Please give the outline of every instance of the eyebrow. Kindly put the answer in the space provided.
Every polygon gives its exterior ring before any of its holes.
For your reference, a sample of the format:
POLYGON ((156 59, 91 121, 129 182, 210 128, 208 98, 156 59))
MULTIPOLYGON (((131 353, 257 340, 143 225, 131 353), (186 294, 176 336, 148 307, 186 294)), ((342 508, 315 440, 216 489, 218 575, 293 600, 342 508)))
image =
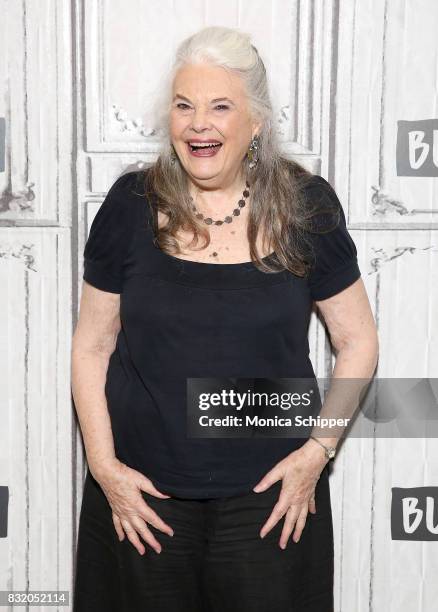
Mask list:
MULTIPOLYGON (((216 98, 210 101, 213 103, 224 101, 228 101, 230 103, 234 105, 234 103, 230 98, 224 97, 220 97, 222 98, 216 98)), ((186 101, 191 103, 191 101, 186 97, 180 94, 176 94, 173 99, 174 102, 177 98, 182 99, 186 101)))

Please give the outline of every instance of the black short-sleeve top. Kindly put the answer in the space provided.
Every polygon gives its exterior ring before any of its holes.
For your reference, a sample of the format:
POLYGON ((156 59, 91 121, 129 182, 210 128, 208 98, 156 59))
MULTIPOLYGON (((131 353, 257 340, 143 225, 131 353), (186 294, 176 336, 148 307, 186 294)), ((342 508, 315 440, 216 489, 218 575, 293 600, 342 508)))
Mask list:
POLYGON ((184 260, 166 253, 155 246, 156 212, 142 190, 142 172, 129 172, 115 181, 95 216, 84 249, 84 280, 101 290, 120 294, 121 328, 108 366, 105 389, 117 457, 131 467, 143 473, 163 492, 173 496, 198 498, 230 496, 248 492, 276 463, 305 442, 304 438, 267 438, 257 439, 191 438, 186 435, 186 386, 188 378, 315 378, 309 355, 308 327, 313 301, 326 299, 345 289, 360 277, 356 247, 347 229, 344 211, 334 190, 323 177, 313 175, 305 188, 309 198, 327 199, 339 209, 338 222, 329 232, 311 234, 314 262, 308 276, 299 277, 286 270, 274 273, 263 273, 251 262, 228 264, 207 263, 184 260))

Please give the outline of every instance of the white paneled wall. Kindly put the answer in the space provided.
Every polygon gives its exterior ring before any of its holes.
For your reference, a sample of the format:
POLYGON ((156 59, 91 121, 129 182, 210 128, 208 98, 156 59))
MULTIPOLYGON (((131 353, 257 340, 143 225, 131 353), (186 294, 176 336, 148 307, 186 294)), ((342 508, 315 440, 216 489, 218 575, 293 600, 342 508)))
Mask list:
MULTIPOLYGON (((324 175, 339 192, 359 254, 360 266, 379 328, 380 354, 378 377, 438 377, 438 283, 437 178, 397 176, 396 168, 397 121, 437 118, 436 76, 438 5, 434 0, 270 0, 187 1, 175 0, 0 0, 1 81, 0 114, 6 121, 4 172, 0 172, 0 285, 2 289, 0 341, 0 486, 10 487, 8 536, 0 539, 0 589, 72 589, 76 533, 85 465, 83 450, 71 400, 69 372, 70 344, 80 296, 83 248, 91 220, 110 185, 122 170, 154 162, 159 144, 151 108, 178 41, 206 25, 228 25, 249 32, 266 63, 282 146, 315 173, 324 175)), ((438 555, 436 542, 405 542, 390 539, 391 488, 437 485, 438 451, 434 439, 348 439, 341 448, 330 479, 335 532, 336 560, 336 612, 434 612, 438 599, 438 555)), ((314 314, 310 328, 311 354, 318 376, 326 376, 334 360, 322 324, 314 314)))

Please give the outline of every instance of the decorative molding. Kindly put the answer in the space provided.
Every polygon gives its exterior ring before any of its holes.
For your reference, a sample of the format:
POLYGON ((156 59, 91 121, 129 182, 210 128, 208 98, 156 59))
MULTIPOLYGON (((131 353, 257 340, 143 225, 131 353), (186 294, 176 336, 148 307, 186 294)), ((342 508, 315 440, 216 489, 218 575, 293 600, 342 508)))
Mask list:
POLYGON ((13 247, 5 249, 0 248, 0 259, 10 259, 14 258, 22 261, 27 269, 34 272, 39 271, 34 267, 35 261, 35 257, 33 252, 34 244, 23 244, 18 249, 13 247))
MULTIPOLYGON (((426 247, 414 247, 410 246, 400 247, 394 247, 392 254, 389 254, 382 248, 377 249, 373 248, 372 249, 377 255, 369 262, 373 270, 369 274, 376 273, 380 269, 382 265, 387 263, 397 258, 402 256, 406 253, 414 254, 420 251, 425 251, 431 249, 435 251, 435 246, 431 245, 426 247)), ((436 250, 438 253, 438 248, 436 250)))
POLYGON ((379 215, 383 216, 389 211, 394 211, 401 215, 409 214, 407 207, 399 200, 392 198, 378 187, 372 185, 371 188, 374 192, 372 196, 371 200, 374 210, 373 215, 379 215))
POLYGON ((35 211, 33 203, 35 199, 35 193, 32 188, 36 185, 32 182, 27 182, 26 187, 14 192, 8 189, 3 192, 0 197, 0 213, 7 212, 20 212, 25 211, 34 213, 35 211))
POLYGON ((140 116, 134 119, 130 119, 126 110, 115 104, 111 104, 110 119, 113 119, 120 129, 120 133, 127 132, 134 132, 145 137, 154 136, 158 134, 156 128, 144 126, 143 121, 140 116))
MULTIPOLYGON (((126 20, 131 30, 126 47, 120 39, 110 40, 113 33, 111 22, 121 18, 113 4, 97 0, 81 0, 81 58, 83 67, 78 84, 84 96, 85 151, 89 153, 155 153, 157 134, 160 128, 149 114, 152 110, 152 103, 162 82, 163 72, 168 70, 172 57, 172 48, 186 33, 186 5, 162 5, 160 36, 153 44, 143 33, 149 8, 137 18, 129 15, 126 20), (138 79, 138 87, 132 96, 129 87, 120 88, 122 79, 131 84, 138 76, 138 63, 132 61, 123 66, 123 74, 114 59, 118 53, 128 54, 134 51, 142 58, 140 63, 143 82, 138 79), (131 35, 136 44, 131 46, 131 35)), ((331 51, 337 31, 328 26, 336 16, 332 3, 317 2, 309 4, 295 1, 275 4, 262 3, 256 14, 246 11, 245 27, 250 31, 254 28, 254 40, 266 63, 270 68, 270 89, 275 111, 274 125, 280 137, 282 148, 286 154, 311 155, 313 159, 322 155, 321 144, 330 120, 330 98, 333 90, 329 76, 333 70, 333 57, 331 51), (259 31, 259 23, 264 23, 266 27, 259 31)), ((226 20, 230 27, 241 26, 237 4, 226 20)), ((190 28, 203 27, 202 10, 190 19, 190 28)), ((153 23, 159 23, 159 18, 154 17, 153 23)), ((208 3, 201 2, 206 11, 208 3)))
POLYGON ((383 216, 390 212, 395 212, 401 215, 411 215, 429 213, 438 213, 438 208, 424 209, 413 209, 409 210, 405 204, 399 200, 391 197, 376 186, 372 185, 371 188, 374 192, 371 199, 374 210, 373 215, 383 216))

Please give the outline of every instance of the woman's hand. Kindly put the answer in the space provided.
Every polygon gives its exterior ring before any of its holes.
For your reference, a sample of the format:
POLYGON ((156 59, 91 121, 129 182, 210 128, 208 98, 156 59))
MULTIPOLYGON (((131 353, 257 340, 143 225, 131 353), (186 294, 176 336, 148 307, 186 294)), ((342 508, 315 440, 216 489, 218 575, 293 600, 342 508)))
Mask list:
POLYGON ((262 539, 278 522, 285 515, 285 520, 279 543, 281 548, 285 549, 290 536, 295 527, 293 541, 298 542, 305 524, 308 512, 316 513, 315 496, 315 488, 323 469, 328 461, 322 448, 310 438, 304 445, 283 459, 272 468, 253 489, 256 492, 262 492, 281 479, 282 487, 279 498, 270 516, 259 533, 262 539))
POLYGON ((98 481, 112 509, 112 517, 115 528, 120 541, 124 539, 125 533, 130 541, 142 556, 145 552, 145 548, 139 538, 139 534, 157 553, 161 553, 161 546, 147 526, 148 523, 172 537, 174 533, 170 526, 165 523, 145 501, 140 491, 144 491, 159 498, 166 499, 171 496, 162 493, 156 489, 151 481, 143 474, 133 469, 114 458, 107 462, 93 473, 93 477, 98 481))

